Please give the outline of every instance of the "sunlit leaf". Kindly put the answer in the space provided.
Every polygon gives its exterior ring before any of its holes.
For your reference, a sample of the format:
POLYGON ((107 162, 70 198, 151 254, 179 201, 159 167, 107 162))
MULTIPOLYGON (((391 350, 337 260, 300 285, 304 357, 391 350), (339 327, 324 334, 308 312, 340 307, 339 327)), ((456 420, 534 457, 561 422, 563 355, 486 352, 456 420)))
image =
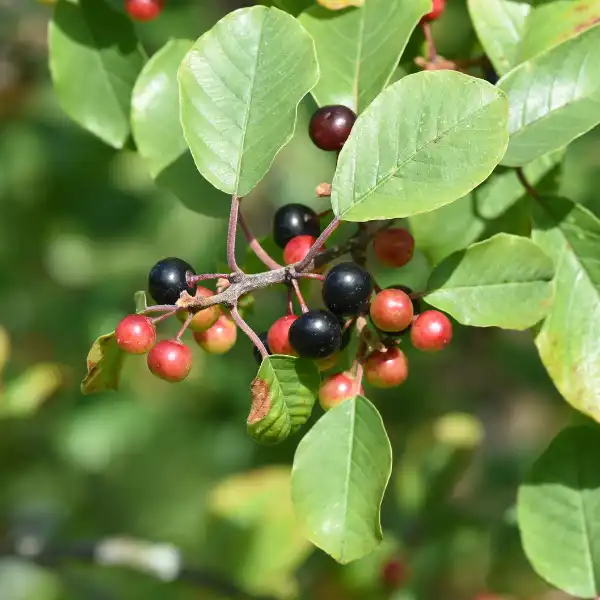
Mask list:
POLYGON ((112 332, 99 337, 94 343, 87 356, 87 374, 81 384, 81 391, 85 394, 90 394, 111 389, 115 390, 118 389, 120 375, 123 364, 124 356, 124 352, 116 345, 115 332, 112 332))

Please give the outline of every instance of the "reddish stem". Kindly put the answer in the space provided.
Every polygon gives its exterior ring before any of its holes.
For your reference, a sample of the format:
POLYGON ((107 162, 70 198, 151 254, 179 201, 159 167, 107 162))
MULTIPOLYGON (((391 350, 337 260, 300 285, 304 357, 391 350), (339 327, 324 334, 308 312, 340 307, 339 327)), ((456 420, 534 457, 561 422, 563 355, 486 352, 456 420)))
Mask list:
POLYGON ((177 334, 175 338, 176 341, 181 341, 181 339, 186 330, 190 324, 193 318, 194 314, 191 310, 189 313, 183 325, 177 334))
POLYGON ((238 215, 239 224, 247 240, 250 247, 261 262, 271 270, 280 269, 282 265, 278 264, 264 249, 252 233, 241 212, 238 215))
POLYGON ((324 281, 325 280, 325 276, 321 274, 316 273, 300 272, 295 275, 299 278, 308 278, 315 279, 320 281, 324 281))
POLYGON ((338 217, 335 217, 329 224, 317 239, 303 260, 295 264, 294 267, 297 272, 300 272, 304 270, 309 266, 316 256, 321 250, 327 240, 338 226, 340 222, 338 217))
POLYGON ((293 296, 294 290, 292 286, 288 286, 287 297, 287 313, 288 315, 292 315, 294 314, 293 301, 293 296))
POLYGON ((241 272, 241 270, 237 264, 235 253, 236 236, 238 220, 239 209, 241 198, 234 195, 232 197, 227 239, 227 262, 232 272, 237 273, 241 272))
POLYGON ((237 325, 250 339, 258 349, 263 359, 267 357, 269 354, 266 348, 259 337, 249 324, 243 319, 238 310, 237 306, 233 306, 230 312, 232 318, 237 325))
POLYGON ((437 58, 437 52, 431 29, 431 24, 428 22, 423 22, 422 25, 423 32, 425 37, 427 46, 428 62, 434 62, 437 58))
POLYGON ((516 172, 517 176, 521 184, 529 195, 535 200, 539 200, 540 196, 536 189, 531 185, 526 176, 522 167, 517 167, 516 172))
POLYGON ((291 281, 293 287, 299 302, 302 312, 305 313, 309 310, 301 292, 298 281, 294 277, 291 281))

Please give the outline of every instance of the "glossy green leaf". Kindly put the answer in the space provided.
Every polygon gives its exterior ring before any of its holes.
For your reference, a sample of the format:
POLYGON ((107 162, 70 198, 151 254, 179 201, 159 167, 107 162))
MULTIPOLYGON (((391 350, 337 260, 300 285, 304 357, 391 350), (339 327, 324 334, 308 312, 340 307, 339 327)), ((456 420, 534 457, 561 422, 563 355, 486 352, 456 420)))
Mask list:
POLYGON ((133 136, 139 153, 157 184, 180 198, 189 209, 215 217, 227 217, 229 210, 229 198, 218 193, 198 172, 184 137, 179 116, 179 92, 177 80, 177 74, 180 63, 192 45, 192 41, 176 39, 170 41, 151 58, 142 70, 133 90, 131 119, 133 136))
POLYGON ((227 193, 242 196, 251 191, 267 172, 277 154, 290 140, 294 131, 298 104, 317 82, 319 73, 312 39, 296 19, 279 9, 257 6, 232 12, 222 19, 196 42, 184 59, 179 70, 181 117, 185 137, 200 173, 217 188, 227 193))
POLYGON ((562 198, 542 198, 534 208, 534 223, 533 238, 554 260, 556 267, 554 303, 536 338, 536 343, 541 359, 556 386, 565 399, 577 409, 600 421, 600 305, 600 220, 584 207, 562 198))
MULTIPOLYGON (((529 205, 517 206, 519 200, 524 198, 526 194, 513 169, 503 169, 495 172, 472 192, 456 201, 432 211, 411 216, 409 220, 410 228, 416 241, 416 247, 426 255, 431 264, 435 265, 454 252, 465 248, 471 244, 498 231, 525 234, 529 219, 529 205)), ((564 153, 561 151, 542 157, 523 168, 529 183, 535 185, 562 160, 564 153)))
POLYGON ((381 541, 380 510, 381 502, 391 474, 392 456, 390 443, 379 412, 365 397, 358 396, 340 404, 326 413, 303 438, 296 451, 292 474, 292 497, 297 517, 310 541, 343 564, 356 560, 372 552, 381 541))
POLYGON ((247 423, 249 433, 256 441, 267 445, 279 443, 298 430, 310 417, 317 395, 320 382, 320 375, 314 361, 288 356, 274 355, 265 359, 260 366, 259 371, 251 386, 252 404, 247 423))
POLYGON ((335 214, 346 221, 363 221, 403 217, 432 210, 460 198, 486 179, 504 154, 508 140, 507 124, 508 106, 504 93, 485 81, 453 71, 432 71, 410 75, 390 86, 360 115, 347 142, 340 154, 334 179, 331 201, 335 214))
POLYGON ((499 74, 504 74, 519 64, 550 49, 596 25, 600 19, 600 0, 554 0, 546 2, 524 2, 520 0, 468 0, 469 11, 478 36, 488 56, 499 74))
POLYGON ((49 27, 49 53, 50 69, 56 94, 63 109, 71 118, 107 143, 116 148, 122 148, 128 139, 130 130, 129 120, 131 93, 138 74, 144 62, 144 57, 135 34, 131 20, 98 0, 79 0, 77 4, 67 0, 59 0, 49 27))
POLYGON ((94 343, 87 356, 87 373, 81 384, 81 390, 83 394, 90 394, 112 389, 114 390, 118 389, 120 376, 123 365, 125 353, 117 346, 115 338, 115 331, 99 337, 94 343))
POLYGON ((352 108, 356 112, 362 112, 386 86, 399 61, 410 36, 422 16, 431 10, 431 0, 369 0, 359 9, 348 9, 335 13, 322 6, 313 6, 298 18, 314 39, 321 72, 320 81, 311 91, 318 105, 341 104, 352 108))
POLYGON ((600 473, 596 459, 600 453, 600 431, 597 426, 580 426, 566 429, 559 433, 539 459, 535 463, 530 473, 520 487, 518 495, 518 523, 525 552, 532 566, 539 575, 552 585, 575 597, 584 598, 596 598, 600 593, 600 473))
POLYGON ((549 152, 563 147, 592 128, 600 122, 598 107, 600 100, 600 61, 596 60, 597 51, 600 44, 600 27, 596 27, 519 66, 499 81, 498 86, 505 91, 509 99, 510 111, 509 123, 510 143, 501 164, 509 166, 521 166, 549 152))
POLYGON ((483 327, 497 326, 507 329, 524 330, 536 324, 547 314, 551 304, 552 290, 551 280, 554 274, 554 263, 532 240, 517 236, 501 233, 452 255, 439 264, 430 277, 428 289, 433 290, 424 297, 428 303, 450 314, 462 324, 483 327))

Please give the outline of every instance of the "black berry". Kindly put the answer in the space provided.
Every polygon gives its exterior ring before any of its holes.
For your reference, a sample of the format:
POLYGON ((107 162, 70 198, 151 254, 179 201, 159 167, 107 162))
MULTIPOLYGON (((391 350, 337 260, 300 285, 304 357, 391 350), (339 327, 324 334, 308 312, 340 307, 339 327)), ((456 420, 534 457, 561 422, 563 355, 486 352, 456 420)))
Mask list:
POLYGON ((187 274, 195 275, 193 268, 186 262, 178 258, 170 257, 162 260, 155 264, 150 271, 148 282, 148 288, 151 295, 157 304, 175 304, 183 291, 186 291, 194 297, 196 286, 189 286, 187 282, 187 274))
POLYGON ((292 325, 289 331, 289 340, 292 346, 299 356, 313 359, 324 358, 331 355, 340 349, 342 337, 342 333, 338 317, 327 311, 318 309, 309 311, 298 318, 292 325))
POLYGON ((316 212, 307 206, 297 203, 293 203, 280 207, 275 214, 273 225, 273 235, 275 242, 279 247, 284 248, 291 239, 303 235, 308 235, 316 238, 321 234, 319 218, 316 212))
POLYGON ((346 262, 334 266, 327 275, 323 285, 322 292, 323 301, 330 311, 337 315, 345 316, 356 315, 367 310, 369 299, 373 290, 372 280, 368 272, 355 263, 346 262))
MULTIPOLYGON (((268 353, 271 354, 271 351, 269 347, 268 342, 267 335, 268 337, 268 332, 263 332, 258 335, 260 339, 264 345, 268 353)), ((258 349, 255 345, 253 349, 253 354, 255 361, 259 364, 261 364, 263 359, 258 349)))
POLYGON ((309 125, 309 134, 312 141, 318 148, 328 151, 340 151, 348 138, 357 116, 350 108, 342 105, 332 105, 320 108, 315 112, 311 118, 309 125))

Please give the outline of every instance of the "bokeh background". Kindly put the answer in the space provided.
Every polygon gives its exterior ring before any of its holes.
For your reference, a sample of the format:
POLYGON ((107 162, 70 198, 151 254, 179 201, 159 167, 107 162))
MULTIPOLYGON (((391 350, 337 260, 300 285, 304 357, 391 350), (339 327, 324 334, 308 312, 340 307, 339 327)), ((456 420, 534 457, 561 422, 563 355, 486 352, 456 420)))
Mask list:
MULTIPOLYGON (((46 29, 52 7, 32 0, 0 0, 0 600, 184 600, 227 597, 199 583, 165 583, 133 570, 104 567, 61 557, 74 545, 118 534, 177 545, 191 565, 219 574, 254 593, 320 600, 439 598, 471 599, 491 592, 510 598, 560 598, 536 577, 521 554, 512 505, 521 476, 549 440, 573 415, 554 389, 538 359, 530 334, 458 328, 451 348, 436 356, 421 355, 408 349, 411 373, 406 385, 387 393, 366 390, 383 414, 394 448, 395 468, 383 508, 384 544, 373 556, 343 568, 302 541, 289 512, 288 467, 301 434, 274 448, 260 448, 245 432, 250 382, 256 371, 250 342, 242 336, 229 356, 211 357, 194 348, 194 369, 188 380, 178 386, 159 381, 146 371, 144 358, 128 358, 119 391, 84 397, 79 389, 90 344, 134 308, 133 293, 145 287, 148 269, 162 256, 181 256, 203 273, 218 269, 224 260, 225 221, 196 213, 153 183, 133 149, 115 152, 68 120, 53 97, 47 66, 46 29), (59 549, 44 566, 18 558, 14 542, 25 535, 59 549), (381 572, 391 558, 399 576, 396 590, 382 584, 381 572)), ((287 202, 302 202, 324 211, 327 202, 314 198, 315 185, 331 179, 335 160, 312 146, 305 131, 313 106, 310 98, 302 102, 296 136, 243 207, 257 235, 268 234, 273 210, 287 202)), ((220 0, 168 0, 167 10, 156 22, 138 26, 139 34, 150 54, 172 36, 194 39, 240 2, 220 0)), ((600 137, 593 132, 568 147, 559 190, 599 214, 600 137)), ((465 58, 479 53, 463 0, 450 0, 446 15, 433 28, 440 53, 449 58, 465 58)), ((285 292, 275 290, 257 294, 248 320, 261 331, 284 312, 285 292)), ((378 273, 385 281, 423 287, 430 265, 419 253, 411 265, 394 273, 378 273)), ((228 199, 208 185, 197 191, 204 205, 220 206, 228 199)), ((411 43, 403 69, 409 70, 422 42, 419 33, 411 43)), ((307 291, 318 302, 317 288, 307 291)), ((120 0, 110 0, 121 11, 120 0)))

